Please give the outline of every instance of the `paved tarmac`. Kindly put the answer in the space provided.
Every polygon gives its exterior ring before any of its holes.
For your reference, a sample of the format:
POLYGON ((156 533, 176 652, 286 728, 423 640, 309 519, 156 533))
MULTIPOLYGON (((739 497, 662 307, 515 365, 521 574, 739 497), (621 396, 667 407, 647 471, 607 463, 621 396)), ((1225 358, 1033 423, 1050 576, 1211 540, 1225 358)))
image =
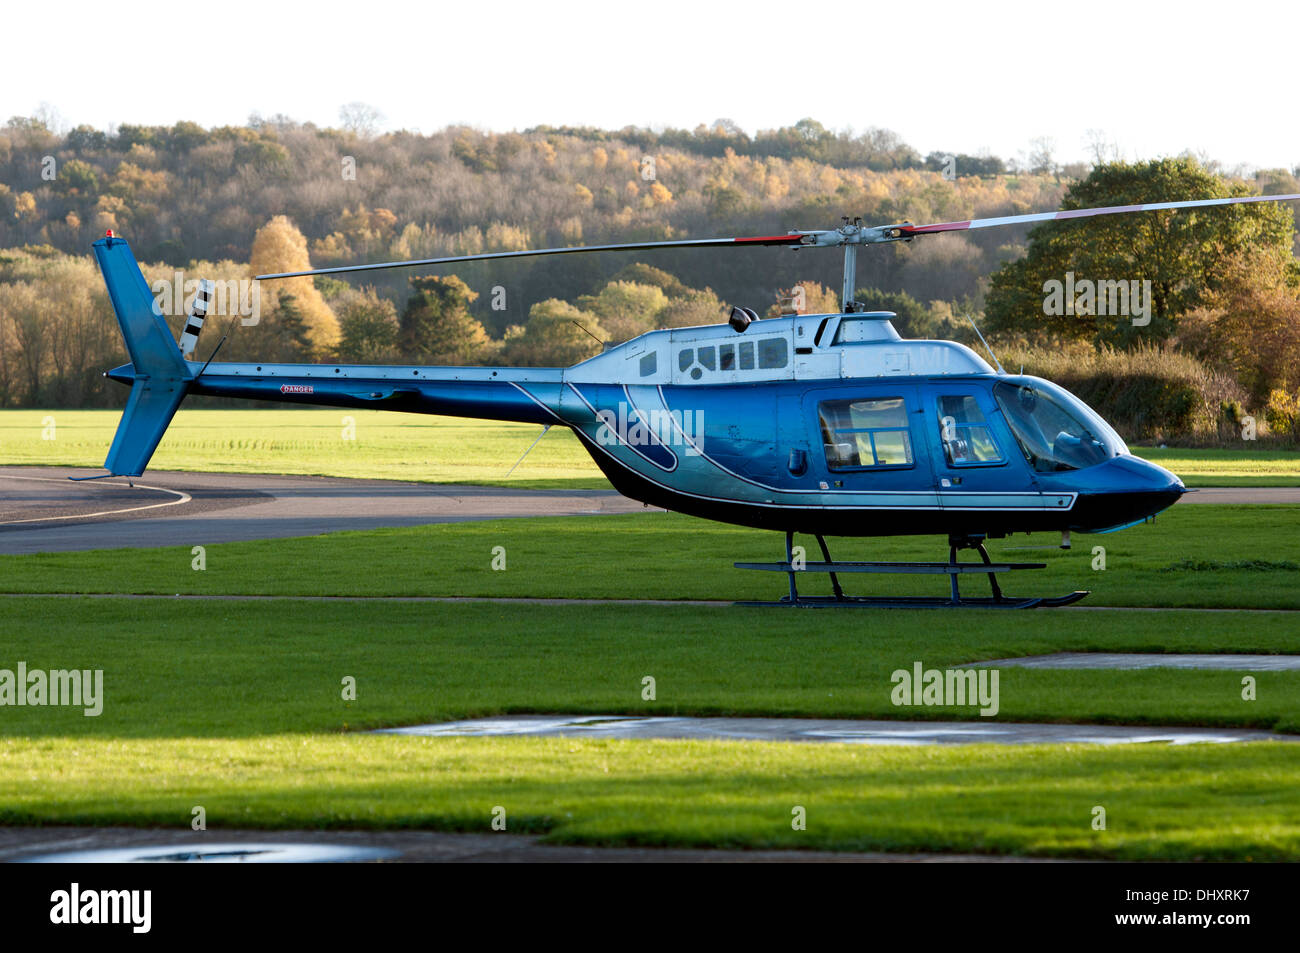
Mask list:
POLYGON ((1300 487, 1225 487, 1223 488, 1201 488, 1187 494, 1177 501, 1181 504, 1300 504, 1300 487))
POLYGON ((1020 744, 1053 744, 1074 743, 1101 744, 1162 743, 1175 745, 1251 741, 1300 741, 1300 735, 1283 735, 1262 730, 1185 727, 1114 726, 999 722, 992 718, 959 722, 781 718, 587 716, 571 715, 528 715, 494 717, 378 730, 374 733, 425 736, 504 736, 824 742, 877 745, 1020 744))
POLYGON ((1245 672, 1272 671, 1300 671, 1300 655, 1132 653, 1068 652, 1037 656, 1000 659, 974 664, 970 666, 995 668, 1014 667, 1045 669, 1098 669, 1131 670, 1156 668, 1238 671, 1245 672))
MULTIPOLYGON (((643 512, 646 507, 611 490, 538 490, 299 476, 152 471, 136 481, 123 478, 73 482, 69 476, 99 476, 101 469, 0 466, 0 554, 209 544, 241 540, 310 536, 329 532, 501 518, 643 512)), ((1203 489, 1183 497, 1181 503, 1300 503, 1300 487, 1203 489)))
POLYGON ((540 843, 540 837, 499 832, 475 833, 447 833, 423 831, 280 831, 221 829, 208 830, 69 827, 0 827, 0 862, 28 861, 43 855, 96 850, 111 852, 101 859, 106 862, 121 861, 127 849, 141 854, 164 847, 173 860, 204 861, 202 851, 220 851, 228 855, 207 860, 231 860, 232 847, 241 847, 251 853, 239 862, 277 862, 285 859, 275 856, 276 850, 304 844, 317 851, 326 846, 365 851, 384 851, 384 856, 357 857, 352 859, 397 862, 587 863, 592 862, 630 863, 659 862, 754 863, 937 863, 968 862, 1015 863, 1059 863, 1071 861, 1020 857, 953 854, 815 852, 796 850, 726 850, 550 846, 540 843))
POLYGON ((330 532, 517 517, 644 512, 646 507, 611 490, 534 490, 301 476, 150 472, 130 486, 123 477, 74 483, 67 477, 93 475, 98 471, 67 468, 0 467, 0 554, 211 544, 240 540, 310 536, 330 532))

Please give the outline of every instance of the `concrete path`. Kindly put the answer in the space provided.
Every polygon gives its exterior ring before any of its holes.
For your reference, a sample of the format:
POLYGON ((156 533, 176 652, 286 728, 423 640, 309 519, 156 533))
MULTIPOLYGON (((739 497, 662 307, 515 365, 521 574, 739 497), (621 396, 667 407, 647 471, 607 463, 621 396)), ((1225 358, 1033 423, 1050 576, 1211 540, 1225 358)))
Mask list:
POLYGON ((1046 669, 1103 669, 1126 670, 1162 668, 1237 671, 1246 672, 1269 671, 1300 671, 1300 655, 1117 653, 1075 653, 1068 652, 1036 656, 1001 659, 973 664, 969 667, 988 667, 992 668, 1015 667, 1046 669))
POLYGON ((1092 743, 1096 744, 1161 743, 1171 744, 1218 743, 1245 741, 1300 741, 1300 737, 1259 730, 1186 727, 1110 726, 998 722, 992 718, 958 722, 782 718, 664 717, 549 715, 526 715, 488 718, 387 729, 375 733, 427 736, 504 736, 824 742, 881 745, 1092 743))
POLYGON ((173 860, 203 860, 202 851, 217 850, 228 854, 232 846, 251 852, 242 862, 283 862, 275 853, 299 846, 318 852, 329 846, 361 855, 340 859, 408 862, 501 863, 665 862, 722 863, 945 863, 976 862, 1001 863, 1062 863, 1071 861, 1020 857, 953 854, 816 852, 804 850, 729 850, 550 846, 540 843, 540 838, 503 832, 449 833, 426 831, 356 831, 212 829, 200 832, 182 829, 57 827, 0 827, 0 862, 19 862, 49 855, 101 850, 108 852, 101 862, 119 861, 133 854, 166 852, 173 860), (383 856, 365 856, 362 852, 383 852, 383 856))

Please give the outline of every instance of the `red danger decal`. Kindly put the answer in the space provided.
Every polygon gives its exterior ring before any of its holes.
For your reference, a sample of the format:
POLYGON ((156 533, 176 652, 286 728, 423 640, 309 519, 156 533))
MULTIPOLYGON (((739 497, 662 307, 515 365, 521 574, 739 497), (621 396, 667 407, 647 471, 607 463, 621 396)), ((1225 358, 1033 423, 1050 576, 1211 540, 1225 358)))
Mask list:
POLYGON ((280 392, 286 394, 311 394, 315 391, 312 385, 307 385, 285 384, 280 387, 280 392))

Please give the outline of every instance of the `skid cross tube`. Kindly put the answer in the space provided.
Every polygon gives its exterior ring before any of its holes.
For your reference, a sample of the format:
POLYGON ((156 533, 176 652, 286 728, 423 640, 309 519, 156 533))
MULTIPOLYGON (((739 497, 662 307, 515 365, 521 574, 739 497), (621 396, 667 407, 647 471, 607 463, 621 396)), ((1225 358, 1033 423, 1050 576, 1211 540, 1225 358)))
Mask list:
POLYGON ((1075 591, 1064 596, 1049 598, 1036 597, 1022 598, 1005 596, 997 579, 997 573, 1046 568, 1045 563, 994 563, 986 550, 983 537, 955 536, 949 538, 949 558, 947 562, 833 562, 823 535, 815 535, 825 561, 821 562, 794 561, 794 531, 787 531, 785 542, 786 560, 779 563, 734 563, 737 569, 785 572, 789 581, 789 594, 777 602, 737 602, 744 606, 857 607, 863 606, 909 608, 930 607, 963 608, 1030 608, 1068 605, 1088 595, 1088 591, 1075 591), (949 575, 951 594, 949 598, 929 597, 874 597, 845 595, 839 581, 839 573, 864 573, 949 575), (796 578, 799 572, 828 573, 834 590, 832 596, 800 596, 796 578), (988 575, 992 598, 969 598, 961 596, 958 576, 972 573, 988 575), (958 562, 958 551, 968 548, 976 550, 982 559, 979 563, 958 562))

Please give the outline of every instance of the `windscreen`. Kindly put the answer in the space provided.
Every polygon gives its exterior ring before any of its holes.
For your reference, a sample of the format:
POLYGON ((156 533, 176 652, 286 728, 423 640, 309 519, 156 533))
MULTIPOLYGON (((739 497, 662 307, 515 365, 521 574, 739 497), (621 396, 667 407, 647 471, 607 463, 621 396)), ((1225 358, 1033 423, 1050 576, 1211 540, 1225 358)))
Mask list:
POLYGON ((994 396, 1028 461, 1037 472, 1054 472, 1091 467, 1127 450, 1123 442, 1109 425, 1080 401, 1062 389, 1041 381, 1016 382, 1000 381, 994 387, 994 396))

